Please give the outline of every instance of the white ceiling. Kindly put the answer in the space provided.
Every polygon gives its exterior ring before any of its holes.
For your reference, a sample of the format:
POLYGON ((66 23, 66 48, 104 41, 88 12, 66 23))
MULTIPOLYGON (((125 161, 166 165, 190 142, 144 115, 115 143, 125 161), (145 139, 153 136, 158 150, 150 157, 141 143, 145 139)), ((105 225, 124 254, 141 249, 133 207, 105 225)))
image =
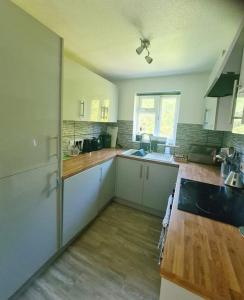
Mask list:
POLYGON ((12 0, 17 4, 54 31, 64 38, 65 48, 80 58, 87 66, 104 76, 111 79, 154 76, 204 71, 209 71, 223 48, 227 47, 236 31, 244 14, 244 2, 236 0, 12 0), (150 51, 154 61, 150 66, 145 62, 144 53, 138 56, 135 51, 139 44, 140 37, 150 38, 151 44, 150 51))

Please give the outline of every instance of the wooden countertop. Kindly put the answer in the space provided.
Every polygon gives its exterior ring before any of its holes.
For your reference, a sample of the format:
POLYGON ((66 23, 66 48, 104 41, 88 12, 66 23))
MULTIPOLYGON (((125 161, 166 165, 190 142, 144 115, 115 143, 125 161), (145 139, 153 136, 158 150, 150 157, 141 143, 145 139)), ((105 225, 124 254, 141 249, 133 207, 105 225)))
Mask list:
POLYGON ((118 154, 122 153, 123 150, 108 148, 110 149, 104 149, 88 153, 78 155, 77 157, 70 158, 70 159, 63 161, 63 174, 62 178, 65 179, 81 172, 92 167, 102 163, 112 158, 117 156, 118 154))
POLYGON ((161 276, 199 295, 205 299, 223 300, 234 299, 244 299, 244 239, 237 228, 229 225, 185 212, 178 210, 177 208, 180 186, 180 178, 186 178, 218 185, 223 185, 223 181, 219 175, 219 169, 215 167, 191 163, 181 163, 179 170, 173 207, 165 247, 164 254, 160 269, 161 276))

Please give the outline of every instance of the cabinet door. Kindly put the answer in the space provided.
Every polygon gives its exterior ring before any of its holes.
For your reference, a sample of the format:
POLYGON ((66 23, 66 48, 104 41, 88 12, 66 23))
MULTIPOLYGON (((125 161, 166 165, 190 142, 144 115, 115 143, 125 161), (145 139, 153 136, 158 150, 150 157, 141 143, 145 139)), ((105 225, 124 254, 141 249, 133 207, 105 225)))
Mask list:
POLYGON ((100 176, 101 184, 99 196, 98 207, 99 211, 100 210, 114 197, 115 193, 115 160, 113 159, 104 163, 100 166, 101 178, 100 176))
POLYGON ((231 131, 232 126, 231 125, 230 118, 231 120, 231 112, 232 96, 225 96, 227 97, 222 97, 218 98, 217 114, 216 123, 216 130, 225 131, 231 131))
POLYGON ((142 204, 142 198, 143 176, 143 162, 131 159, 121 158, 123 157, 117 157, 117 166, 116 173, 117 171, 116 182, 116 197, 127 200, 138 204, 142 204))
POLYGON ((210 98, 205 98, 205 107, 204 118, 203 127, 204 129, 213 130, 215 129, 216 119, 217 106, 218 100, 217 98, 212 98, 212 97, 210 98))
POLYGON ((242 60, 240 74, 239 82, 239 86, 238 93, 240 94, 244 94, 244 48, 243 51, 242 60))
POLYGON ((0 55, 0 99, 1 104, 0 113, 0 135, 1 139, 0 152, 0 178, 43 166, 47 164, 57 162, 57 139, 59 135, 60 123, 60 82, 61 60, 61 39, 19 8, 9 1, 0 1, 0 34, 1 38, 0 55))
POLYGON ((79 64, 68 57, 64 57, 63 72, 63 119, 65 120, 84 121, 88 121, 89 117, 89 93, 86 91, 89 87, 89 72, 87 75, 86 69, 79 64))
POLYGON ((64 180, 63 203, 63 246, 69 241, 91 221, 97 214, 97 206, 100 183, 100 170, 97 165, 96 167, 89 169, 69 178, 64 180))
POLYGON ((0 180, 0 239, 1 243, 0 252, 0 300, 7 299, 12 294, 40 268, 48 259, 54 255, 57 250, 58 245, 57 234, 58 229, 57 227, 58 221, 57 204, 56 179, 57 163, 49 166, 40 168, 13 176, 8 177, 0 180))
POLYGON ((165 212, 167 206, 167 202, 168 198, 175 186, 177 178, 178 171, 177 167, 159 164, 153 163, 145 163, 145 173, 144 178, 143 195, 143 199, 142 204, 147 207, 160 211, 165 212))

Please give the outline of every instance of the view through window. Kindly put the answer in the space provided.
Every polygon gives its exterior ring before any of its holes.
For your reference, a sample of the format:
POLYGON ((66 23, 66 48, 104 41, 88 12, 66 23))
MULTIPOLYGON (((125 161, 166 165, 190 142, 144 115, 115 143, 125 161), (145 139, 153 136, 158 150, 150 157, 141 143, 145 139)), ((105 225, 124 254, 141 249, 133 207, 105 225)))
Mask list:
POLYGON ((176 130, 178 115, 178 110, 179 94, 163 94, 159 95, 143 95, 137 96, 135 108, 134 121, 134 134, 140 134, 145 133, 150 134, 154 136, 166 138, 168 142, 173 143, 175 142, 176 130))

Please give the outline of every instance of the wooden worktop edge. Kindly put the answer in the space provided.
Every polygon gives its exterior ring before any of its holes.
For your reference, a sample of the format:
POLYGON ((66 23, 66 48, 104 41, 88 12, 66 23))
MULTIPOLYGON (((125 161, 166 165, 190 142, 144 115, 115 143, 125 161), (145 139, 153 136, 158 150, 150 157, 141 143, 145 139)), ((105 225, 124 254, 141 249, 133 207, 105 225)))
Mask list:
POLYGON ((162 161, 158 160, 149 159, 145 159, 142 157, 137 157, 121 154, 117 154, 117 157, 120 157, 128 159, 140 161, 152 163, 158 164, 171 166, 179 168, 179 164, 178 163, 173 161, 173 162, 162 161))
POLYGON ((152 163, 158 164, 171 166, 179 168, 179 164, 175 162, 160 161, 149 159, 145 159, 138 157, 132 157, 118 153, 114 153, 116 154, 109 154, 108 157, 102 158, 99 160, 94 161, 96 162, 91 162, 85 166, 82 166, 76 170, 62 176, 63 181, 64 180, 69 178, 82 172, 105 162, 111 159, 118 157, 135 160, 152 163))

